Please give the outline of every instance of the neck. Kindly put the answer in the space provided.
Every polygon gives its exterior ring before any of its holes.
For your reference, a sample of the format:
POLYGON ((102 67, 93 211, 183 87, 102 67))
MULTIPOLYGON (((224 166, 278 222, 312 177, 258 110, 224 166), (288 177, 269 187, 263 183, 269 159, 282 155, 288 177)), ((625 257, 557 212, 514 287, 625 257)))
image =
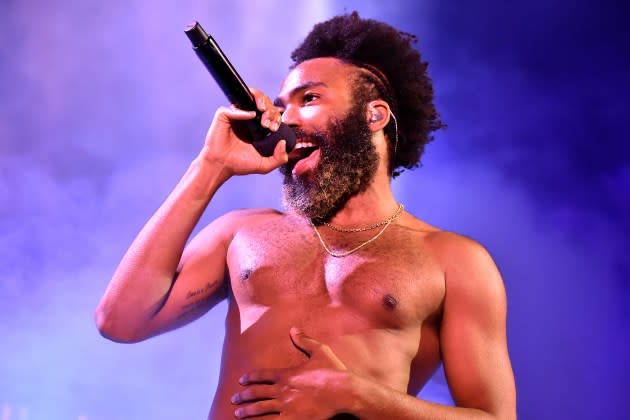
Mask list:
POLYGON ((342 209, 331 218, 330 223, 340 227, 352 227, 367 226, 381 221, 391 216, 398 209, 398 204, 392 192, 390 183, 391 179, 386 172, 382 173, 378 171, 369 187, 364 191, 349 199, 342 209))

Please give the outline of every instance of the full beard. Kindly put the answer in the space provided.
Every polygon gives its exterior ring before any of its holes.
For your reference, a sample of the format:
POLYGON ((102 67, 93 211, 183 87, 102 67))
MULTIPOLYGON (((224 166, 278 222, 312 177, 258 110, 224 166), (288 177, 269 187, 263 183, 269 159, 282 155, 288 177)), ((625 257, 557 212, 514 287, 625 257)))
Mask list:
POLYGON ((296 135, 300 140, 316 142, 320 149, 320 159, 313 173, 306 177, 292 176, 293 165, 288 164, 279 169, 284 176, 283 201, 286 207, 310 219, 315 223, 321 223, 328 220, 342 208, 350 198, 364 191, 374 178, 378 165, 378 155, 372 140, 372 134, 365 119, 363 107, 355 104, 344 119, 333 119, 329 122, 327 131, 317 131, 309 134, 297 129, 296 135))

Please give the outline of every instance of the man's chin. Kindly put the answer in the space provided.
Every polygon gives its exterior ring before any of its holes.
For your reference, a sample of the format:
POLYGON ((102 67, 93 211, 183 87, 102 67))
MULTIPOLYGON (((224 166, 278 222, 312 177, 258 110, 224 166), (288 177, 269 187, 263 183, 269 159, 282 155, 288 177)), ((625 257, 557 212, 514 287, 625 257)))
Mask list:
POLYGON ((303 182, 289 173, 285 175, 285 179, 282 192, 282 204, 286 210, 304 217, 310 217, 310 209, 312 204, 306 196, 304 189, 304 186, 298 186, 297 183, 303 182), (299 189, 303 191, 298 191, 299 189))
POLYGON ((284 207, 288 211, 309 219, 317 219, 321 218, 323 214, 327 212, 324 207, 323 203, 315 201, 312 196, 312 185, 301 177, 288 175, 291 179, 287 181, 286 176, 283 188, 282 200, 284 207))

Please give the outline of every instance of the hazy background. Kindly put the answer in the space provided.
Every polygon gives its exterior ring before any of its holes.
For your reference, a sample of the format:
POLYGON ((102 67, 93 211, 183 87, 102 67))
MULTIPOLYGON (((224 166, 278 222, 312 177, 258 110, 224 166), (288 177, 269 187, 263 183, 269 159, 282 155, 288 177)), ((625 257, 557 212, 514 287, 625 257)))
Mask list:
MULTIPOLYGON (((215 108, 226 101, 196 58, 182 28, 196 19, 216 38, 247 82, 274 96, 289 64, 289 53, 316 22, 353 9, 417 35, 424 58, 429 61, 440 111, 448 126, 427 149, 422 169, 405 173, 393 183, 396 195, 408 210, 431 223, 472 236, 491 250, 504 276, 509 300, 508 338, 516 376, 519 419, 622 419, 628 414, 630 261, 628 257, 630 169, 627 133, 630 62, 623 26, 628 22, 623 2, 547 1, 251 1, 76 1, 0 0, 0 414, 0 419, 200 419, 206 417, 216 383, 223 331, 224 304, 183 329, 134 345, 115 344, 100 337, 93 324, 93 311, 113 271, 133 237, 179 179, 199 149, 215 108)), ((201 224, 233 208, 279 205, 279 174, 232 179, 219 193, 201 224)), ((443 378, 438 374, 420 396, 439 402, 449 401, 443 378)))

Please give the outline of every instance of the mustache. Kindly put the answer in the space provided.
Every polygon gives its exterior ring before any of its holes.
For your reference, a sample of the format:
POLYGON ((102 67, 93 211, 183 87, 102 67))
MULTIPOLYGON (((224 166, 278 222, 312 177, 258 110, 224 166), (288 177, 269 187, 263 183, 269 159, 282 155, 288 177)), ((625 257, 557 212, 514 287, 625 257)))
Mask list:
POLYGON ((304 138, 309 136, 309 134, 307 132, 300 128, 292 128, 292 130, 296 138, 304 138))
POLYGON ((292 130, 295 135, 297 141, 301 141, 312 142, 320 146, 328 142, 326 140, 327 138, 326 133, 322 131, 318 130, 312 132, 308 132, 300 128, 292 128, 292 130))

